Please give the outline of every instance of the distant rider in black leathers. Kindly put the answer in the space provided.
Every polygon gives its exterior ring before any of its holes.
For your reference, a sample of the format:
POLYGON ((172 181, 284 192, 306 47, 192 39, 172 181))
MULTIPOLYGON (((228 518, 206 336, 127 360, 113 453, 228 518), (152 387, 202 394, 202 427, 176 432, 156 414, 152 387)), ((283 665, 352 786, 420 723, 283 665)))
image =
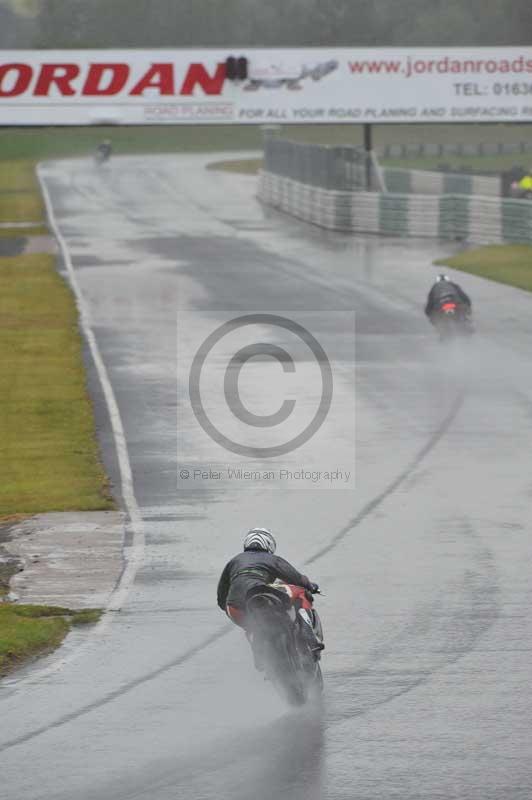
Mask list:
MULTIPOLYGON (((244 540, 243 551, 228 562, 223 571, 218 584, 217 595, 218 606, 225 612, 234 623, 246 630, 246 607, 249 594, 261 586, 272 584, 277 578, 288 584, 302 587, 312 593, 319 592, 319 586, 295 569, 289 562, 275 554, 276 542, 271 532, 265 528, 254 528, 248 532, 244 540)), ((256 667, 262 669, 261 658, 251 639, 256 667)), ((323 644, 313 637, 309 643, 312 649, 319 650, 323 649, 323 644)))
POLYGON ((109 139, 104 140, 97 146, 96 157, 98 162, 102 163, 108 160, 112 153, 112 145, 109 139))
POLYGON ((425 308, 425 314, 433 324, 443 304, 447 302, 454 302, 463 312, 466 320, 470 321, 471 316, 472 304, 469 297, 458 284, 453 282, 445 274, 440 274, 431 288, 429 292, 425 308))

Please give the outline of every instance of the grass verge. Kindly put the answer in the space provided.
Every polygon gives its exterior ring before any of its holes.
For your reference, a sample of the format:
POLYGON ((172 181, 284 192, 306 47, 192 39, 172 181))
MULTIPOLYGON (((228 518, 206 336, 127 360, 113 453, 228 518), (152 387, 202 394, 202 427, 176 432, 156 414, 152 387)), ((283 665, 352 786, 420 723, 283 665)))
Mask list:
POLYGON ((73 625, 91 624, 97 622, 101 615, 101 611, 97 609, 87 609, 79 611, 73 611, 66 608, 34 605, 0 604, 0 676, 5 674, 23 662, 49 651, 58 646, 73 625))
POLYGON ((36 222, 41 222, 43 218, 41 202, 39 197, 32 192, 12 192, 0 193, 0 220, 3 222, 27 222, 31 223, 36 222))
POLYGON ((0 548, 0 604, 9 592, 9 584, 11 577, 19 571, 19 563, 13 558, 7 558, 1 547, 0 548))
POLYGON ((88 398, 82 356, 82 344, 77 325, 77 313, 71 292, 56 270, 53 256, 45 254, 35 254, 0 259, 0 394, 2 398, 2 413, 0 417, 0 461, 5 467, 0 485, 0 517, 49 511, 111 509, 113 505, 100 461, 95 435, 92 408, 88 398))
POLYGON ((467 250, 452 257, 440 259, 433 263, 443 265, 505 284, 532 292, 532 245, 492 245, 471 250, 467 250))
POLYGON ((26 238, 34 236, 44 236, 49 234, 48 228, 44 225, 36 225, 38 226, 24 227, 10 227, 4 228, 0 227, 0 239, 15 238, 26 238))
MULTIPOLYGON (((35 163, 30 159, 21 159, 12 161, 0 161, 0 223, 12 222, 17 223, 27 222, 44 224, 45 215, 42 201, 35 172, 35 163)), ((0 228, 0 236, 13 235, 21 235, 21 228, 5 229, 0 228)), ((39 229, 28 228, 31 234, 36 235, 39 229)))
MULTIPOLYGON (((3 401, 0 419, 0 461, 4 466, 0 488, 0 520, 16 519, 33 513, 55 510, 89 510, 114 508, 99 459, 92 410, 87 393, 76 307, 71 292, 57 272, 54 258, 46 253, 0 258, 0 393, 3 401)), ((60 607, 8 604, 1 601, 8 593, 10 577, 20 569, 18 563, 3 554, 0 564, 0 677, 30 659, 52 650, 59 645, 72 626, 97 622, 102 612, 95 609, 75 611, 60 607)), ((0 223, 40 223, 30 227, 0 227, 0 239, 48 234, 33 158, 0 161, 0 223)), ((18 247, 8 247, 4 251, 17 253, 18 247)))

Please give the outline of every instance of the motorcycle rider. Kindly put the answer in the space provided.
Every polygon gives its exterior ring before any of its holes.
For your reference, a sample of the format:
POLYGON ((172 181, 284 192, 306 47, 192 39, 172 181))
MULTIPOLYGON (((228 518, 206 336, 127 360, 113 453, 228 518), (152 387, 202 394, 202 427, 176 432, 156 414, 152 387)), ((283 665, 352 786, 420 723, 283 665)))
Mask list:
POLYGON ((526 174, 517 182, 517 186, 519 190, 520 190, 524 193, 532 193, 532 168, 530 168, 527 174, 526 174))
POLYGON ((107 161, 110 157, 112 153, 112 145, 110 139, 106 139, 97 145, 97 155, 100 161, 107 161))
POLYGON ((523 174, 523 170, 516 167, 508 173, 509 179, 513 178, 510 187, 509 195, 517 199, 532 199, 532 167, 529 168, 527 172, 523 174))
POLYGON ((448 276, 444 274, 440 274, 431 288, 428 295, 425 310, 425 314, 433 325, 441 307, 446 302, 454 302, 462 309, 466 320, 470 321, 472 309, 472 304, 469 297, 458 284, 450 280, 448 276))
MULTIPOLYGON (((247 598, 256 588, 271 584, 278 578, 288 584, 299 586, 314 594, 320 590, 318 584, 312 582, 304 575, 299 572, 286 560, 275 554, 276 543, 270 529, 258 527, 250 530, 245 537, 243 544, 243 552, 238 554, 226 564, 219 581, 217 591, 217 604, 234 623, 244 629, 252 647, 256 668, 262 670, 261 655, 247 629, 246 609, 247 598)), ((324 649, 323 643, 318 640, 310 626, 305 624, 304 629, 310 648, 317 652, 324 649)))

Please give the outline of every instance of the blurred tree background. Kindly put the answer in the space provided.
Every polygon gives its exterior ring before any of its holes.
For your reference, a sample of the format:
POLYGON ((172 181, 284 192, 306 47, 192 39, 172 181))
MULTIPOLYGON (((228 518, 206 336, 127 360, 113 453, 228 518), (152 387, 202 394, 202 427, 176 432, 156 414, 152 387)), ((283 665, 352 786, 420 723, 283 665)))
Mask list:
POLYGON ((208 46, 338 46, 433 45, 452 46, 529 44, 532 40, 532 0, 391 0, 0 0, 0 47, 57 47, 208 46))

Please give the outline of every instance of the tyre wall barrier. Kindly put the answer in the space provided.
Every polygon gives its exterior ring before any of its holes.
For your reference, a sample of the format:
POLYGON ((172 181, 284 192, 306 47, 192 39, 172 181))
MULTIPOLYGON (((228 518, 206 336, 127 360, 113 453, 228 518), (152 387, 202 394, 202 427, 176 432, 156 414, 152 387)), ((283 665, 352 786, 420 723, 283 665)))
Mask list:
POLYGON ((490 196, 499 197, 502 193, 502 182, 500 176, 485 176, 456 173, 382 167, 381 170, 387 192, 396 193, 443 194, 460 194, 490 196))
POLYGON ((525 200, 509 200, 496 197, 465 194, 423 194, 392 192, 384 193, 325 189, 263 170, 259 175, 258 197, 265 203, 301 219, 328 229, 385 235, 408 236, 466 240, 480 244, 511 242, 518 243, 532 243, 532 202, 525 200))

